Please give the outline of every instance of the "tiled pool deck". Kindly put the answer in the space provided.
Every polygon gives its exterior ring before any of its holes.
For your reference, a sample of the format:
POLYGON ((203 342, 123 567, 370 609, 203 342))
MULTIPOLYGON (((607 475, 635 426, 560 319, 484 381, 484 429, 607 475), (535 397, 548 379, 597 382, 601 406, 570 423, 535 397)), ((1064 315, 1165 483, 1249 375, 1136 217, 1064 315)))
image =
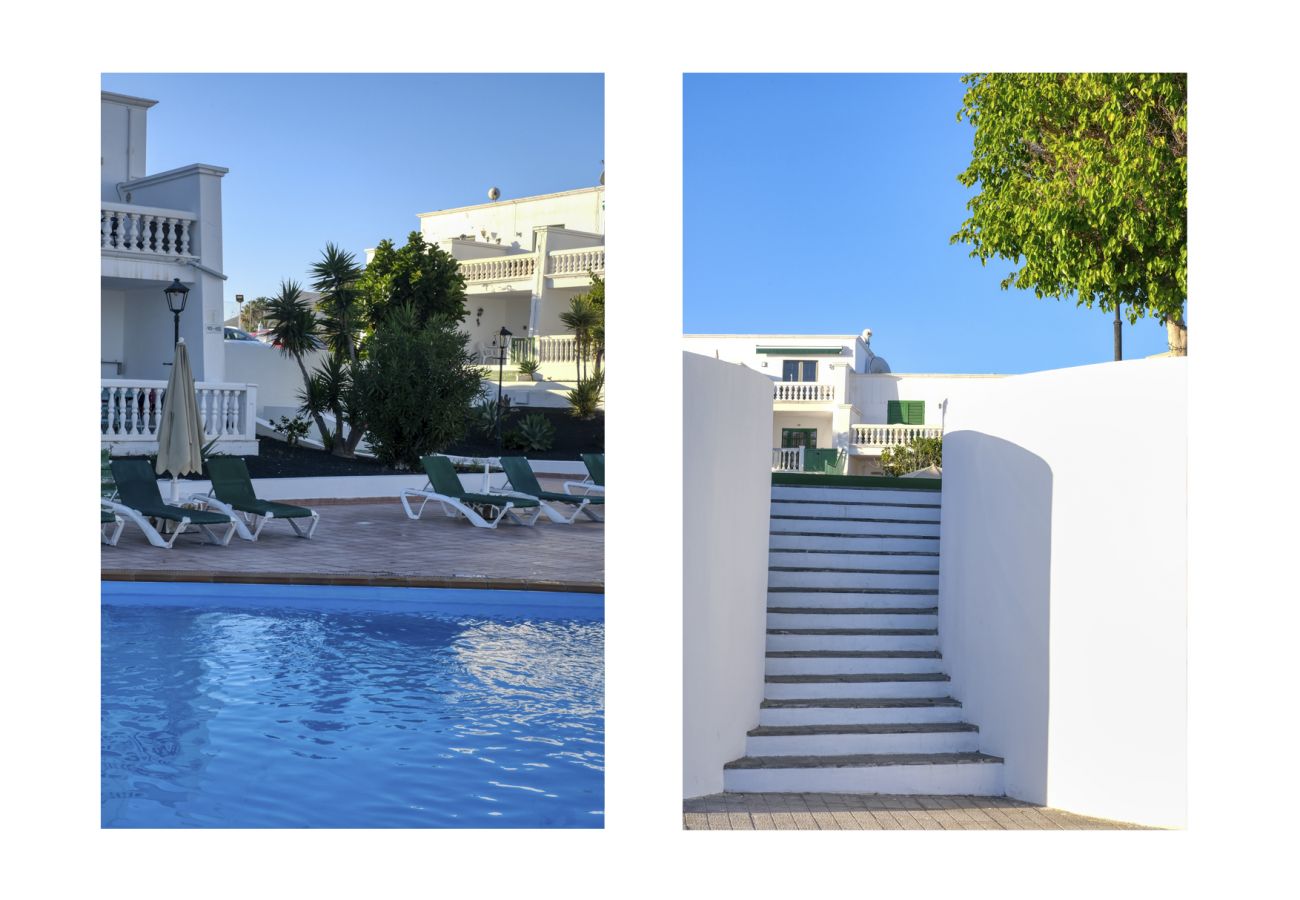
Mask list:
POLYGON ((542 517, 532 529, 505 522, 494 530, 474 527, 465 521, 447 518, 431 503, 420 520, 407 519, 398 499, 358 502, 307 501, 320 513, 321 522, 312 540, 297 538, 287 523, 269 523, 255 543, 234 537, 226 547, 203 543, 198 533, 182 535, 171 550, 152 547, 133 524, 128 523, 116 547, 101 547, 101 576, 107 580, 181 580, 546 589, 573 591, 604 591, 604 525, 581 517, 571 526, 554 524, 542 517))
POLYGON ((686 800, 683 805, 683 827, 687 830, 1146 830, 1143 826, 1088 817, 1003 797, 810 794, 788 794, 736 793, 714 795, 686 800))

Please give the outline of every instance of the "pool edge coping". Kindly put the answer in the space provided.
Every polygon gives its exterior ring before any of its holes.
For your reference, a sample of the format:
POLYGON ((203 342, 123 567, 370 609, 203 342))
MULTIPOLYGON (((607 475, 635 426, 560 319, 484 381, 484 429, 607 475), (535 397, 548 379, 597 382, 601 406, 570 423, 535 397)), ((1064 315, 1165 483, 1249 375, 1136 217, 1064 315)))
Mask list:
POLYGON ((331 575, 316 573, 240 573, 181 570, 163 570, 101 569, 100 580, 118 582, 177 582, 194 583, 331 585, 336 586, 436 588, 537 591, 594 594, 604 594, 604 582, 572 581, 555 581, 515 578, 439 576, 331 575))

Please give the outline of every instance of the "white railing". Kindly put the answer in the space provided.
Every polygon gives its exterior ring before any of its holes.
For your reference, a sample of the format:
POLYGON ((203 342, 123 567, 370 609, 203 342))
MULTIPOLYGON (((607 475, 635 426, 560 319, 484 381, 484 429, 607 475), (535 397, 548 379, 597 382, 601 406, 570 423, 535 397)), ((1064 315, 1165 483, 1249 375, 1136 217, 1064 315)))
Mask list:
MULTIPOLYGON (((126 379, 102 379, 101 384, 101 441, 115 443, 156 443, 167 382, 126 379)), ((196 386, 196 398, 205 444, 213 440, 256 441, 256 385, 200 382, 196 386)))
MULTIPOLYGON (((540 363, 573 363, 578 360, 577 338, 572 334, 512 338, 509 359, 510 363, 517 363, 525 359, 532 359, 540 363)), ((588 348, 587 358, 591 359, 595 354, 588 348)))
POLYGON ((101 202, 101 249, 152 257, 196 257, 192 250, 192 239, 196 220, 194 215, 185 211, 101 202))
POLYGON ((549 269, 547 274, 551 276, 580 276, 592 273, 604 275, 605 249, 603 246, 552 251, 549 255, 549 269))
POLYGON ((787 471, 802 472, 804 468, 804 447, 797 447, 793 448, 772 448, 772 471, 787 471))
POLYGON ((915 438, 938 438, 942 436, 941 426, 933 425, 878 424, 854 424, 852 428, 852 445, 859 447, 888 447, 905 445, 915 438))
POLYGON ((776 382, 774 386, 774 400, 785 402, 818 402, 835 401, 835 385, 806 382, 776 382))
POLYGON ((458 261, 459 269, 467 283, 518 279, 531 277, 535 270, 536 254, 530 253, 458 261))

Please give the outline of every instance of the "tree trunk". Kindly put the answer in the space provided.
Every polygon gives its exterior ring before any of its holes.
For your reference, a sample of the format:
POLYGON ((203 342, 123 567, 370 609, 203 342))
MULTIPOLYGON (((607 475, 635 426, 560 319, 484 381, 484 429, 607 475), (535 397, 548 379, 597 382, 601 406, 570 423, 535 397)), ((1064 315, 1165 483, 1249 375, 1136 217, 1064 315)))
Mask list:
POLYGON ((1169 349, 1172 356, 1187 356, 1187 331, 1185 321, 1180 313, 1176 318, 1171 318, 1166 321, 1169 349))
POLYGON ((335 416, 335 434, 332 447, 332 455, 350 459, 354 457, 354 449, 355 445, 349 446, 349 442, 344 439, 344 414, 342 406, 336 406, 333 411, 335 416))
POLYGON ((345 447, 346 451, 346 458, 355 458, 356 449, 364 435, 365 427, 355 423, 351 425, 345 447))
POLYGON ((1121 309, 1121 304, 1116 303, 1115 307, 1114 330, 1114 360, 1118 361, 1122 360, 1122 332, 1121 309))

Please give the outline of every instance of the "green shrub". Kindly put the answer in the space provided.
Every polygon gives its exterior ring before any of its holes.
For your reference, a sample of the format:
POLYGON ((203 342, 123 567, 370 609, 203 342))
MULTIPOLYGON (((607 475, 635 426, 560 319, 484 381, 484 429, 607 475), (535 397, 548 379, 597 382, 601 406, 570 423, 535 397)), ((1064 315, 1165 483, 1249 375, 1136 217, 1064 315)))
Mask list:
POLYGON ((931 466, 942 466, 942 438, 914 438, 905 445, 885 448, 881 455, 881 467, 886 475, 897 477, 931 466))
POLYGON ((508 396, 502 395, 500 408, 495 396, 485 393, 472 408, 470 415, 473 431, 486 439, 495 440, 497 433, 497 419, 500 414, 503 429, 512 416, 512 410, 508 396))
POLYGON ((598 370, 589 377, 580 379, 575 388, 567 393, 567 398, 570 404, 572 416, 583 419, 593 419, 599 410, 603 394, 604 370, 598 370))
POLYGON ((536 374, 540 367, 539 360, 528 358, 520 361, 517 365, 518 371, 522 376, 526 376, 531 379, 536 374))
POLYGON ((549 420, 542 413, 532 413, 519 420, 516 432, 521 445, 520 449, 537 452, 544 452, 550 450, 554 445, 555 429, 549 420))
POLYGON ((469 423, 471 402, 480 389, 480 378, 466 351, 467 336, 459 331, 455 321, 445 317, 431 317, 424 325, 409 306, 391 310, 367 342, 367 353, 354 375, 355 395, 367 428, 367 438, 378 459, 385 464, 419 468, 421 456, 440 451, 463 436, 469 423))

